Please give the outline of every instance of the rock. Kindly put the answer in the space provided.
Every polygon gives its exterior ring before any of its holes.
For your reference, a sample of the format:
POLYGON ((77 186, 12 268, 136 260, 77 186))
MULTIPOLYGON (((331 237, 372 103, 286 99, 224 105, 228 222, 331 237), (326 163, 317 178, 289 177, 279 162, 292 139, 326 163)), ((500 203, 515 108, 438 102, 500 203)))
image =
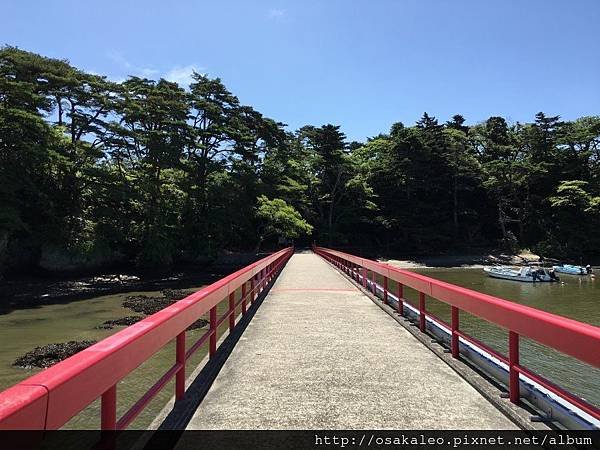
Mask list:
POLYGON ((139 295, 137 296, 130 296, 126 297, 122 304, 123 306, 132 310, 138 313, 142 313, 146 315, 151 315, 174 303, 175 301, 160 297, 150 297, 143 295, 139 295))
MULTIPOLYGON (((150 297, 145 295, 131 296, 126 297, 122 304, 123 306, 136 312, 145 314, 146 315, 151 315, 159 311, 181 299, 184 298, 190 294, 190 292, 179 290, 166 289, 161 291, 164 297, 150 297)), ((202 328, 208 325, 208 321, 204 319, 199 319, 187 328, 189 330, 202 328)), ((113 321, 108 321, 101 325, 102 326, 113 321)))
POLYGON ((86 340, 82 341, 71 341, 63 343, 59 343, 51 344, 36 348, 15 360, 13 364, 15 366, 29 369, 34 367, 39 368, 47 368, 75 354, 96 343, 94 340, 86 340))
POLYGON ((145 317, 139 316, 127 316, 119 319, 109 320, 104 322, 96 328, 103 329, 111 329, 117 326, 128 326, 138 322, 145 317))
POLYGON ((191 292, 186 291, 182 290, 170 289, 166 289, 161 291, 164 297, 172 301, 172 302, 180 300, 188 296, 191 292))
POLYGON ((122 304, 123 306, 136 312, 151 315, 159 311, 181 299, 189 295, 189 292, 181 290, 166 289, 161 291, 164 297, 149 297, 145 295, 131 296, 126 297, 122 304))
POLYGON ((206 327, 209 323, 207 320, 203 319, 199 319, 187 328, 187 330, 199 329, 202 328, 206 327))

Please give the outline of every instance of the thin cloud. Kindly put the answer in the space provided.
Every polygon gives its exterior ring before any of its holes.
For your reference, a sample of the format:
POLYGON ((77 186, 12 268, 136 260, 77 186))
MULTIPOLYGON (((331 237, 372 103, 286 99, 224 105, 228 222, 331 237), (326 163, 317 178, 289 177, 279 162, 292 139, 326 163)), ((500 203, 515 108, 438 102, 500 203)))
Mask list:
POLYGON ((275 20, 279 20, 286 16, 286 11, 282 9, 270 9, 268 12, 268 16, 269 18, 275 20))
POLYGON ((185 66, 178 66, 174 67, 165 74, 164 78, 169 81, 178 83, 182 87, 187 88, 194 81, 192 77, 193 72, 202 73, 202 69, 193 64, 185 66))
POLYGON ((123 70, 127 72, 127 75, 134 75, 141 76, 145 78, 151 78, 159 73, 160 71, 154 68, 150 67, 141 67, 134 64, 125 58, 123 54, 117 51, 112 50, 107 52, 107 57, 119 66, 123 70))
POLYGON ((178 83, 181 87, 187 88, 194 81, 192 77, 194 72, 203 73, 204 69, 194 64, 190 64, 183 66, 175 66, 165 72, 151 67, 144 67, 138 66, 131 62, 120 52, 112 50, 105 55, 117 65, 120 73, 109 77, 114 81, 121 82, 125 80, 124 74, 129 75, 153 79, 163 78, 169 81, 178 83))

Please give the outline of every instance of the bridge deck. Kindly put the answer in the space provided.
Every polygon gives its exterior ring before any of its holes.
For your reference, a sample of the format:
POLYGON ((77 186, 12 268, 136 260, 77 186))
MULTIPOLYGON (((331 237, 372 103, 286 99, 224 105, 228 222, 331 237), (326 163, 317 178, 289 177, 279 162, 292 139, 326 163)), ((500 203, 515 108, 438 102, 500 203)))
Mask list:
POLYGON ((510 429, 516 427, 457 374, 429 350, 416 341, 406 330, 374 304, 345 278, 314 253, 306 253, 293 256, 252 320, 188 425, 188 429, 359 429, 379 428, 412 429, 510 429))

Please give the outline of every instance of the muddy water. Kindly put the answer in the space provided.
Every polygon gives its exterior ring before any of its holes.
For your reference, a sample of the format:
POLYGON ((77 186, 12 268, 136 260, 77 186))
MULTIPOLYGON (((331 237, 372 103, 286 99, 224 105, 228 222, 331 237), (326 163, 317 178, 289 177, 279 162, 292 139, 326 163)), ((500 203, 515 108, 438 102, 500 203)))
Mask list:
MULTIPOLYGON (((4 389, 39 371, 40 369, 27 370, 11 366, 15 359, 38 346, 75 340, 100 340, 125 328, 117 327, 110 330, 99 329, 96 327, 105 321, 131 315, 140 315, 120 305, 128 295, 162 296, 160 291, 146 291, 103 296, 64 304, 46 305, 34 308, 17 310, 0 316, 0 388, 4 389)), ((174 361, 174 345, 171 343, 118 384, 118 414, 119 418, 151 386, 171 367, 174 361)), ((129 428, 145 428, 173 394, 174 387, 171 381, 129 428)), ((97 401, 70 421, 65 428, 99 428, 99 402, 97 401)), ((188 364, 188 371, 206 355, 206 346, 202 346, 188 364)), ((186 342, 191 345, 206 329, 188 330, 186 342)), ((201 287, 189 288, 191 292, 201 287)))
MULTIPOLYGON (((596 278, 565 275, 561 274, 561 283, 526 283, 489 278, 482 269, 452 268, 410 269, 428 276, 539 309, 600 327, 600 274, 596 274, 596 278)), ((553 382, 584 398, 599 407, 600 403, 600 370, 561 354, 529 340, 521 339, 521 363, 530 369, 544 376, 553 382)), ((484 321, 466 314, 461 314, 461 329, 506 355, 508 338, 506 331, 484 321)), ((427 309, 446 321, 450 321, 450 307, 427 297, 427 309)), ((416 293, 410 291, 409 298, 416 302, 416 293)))
MULTIPOLYGON (((120 305, 128 295, 160 296, 160 290, 100 296, 85 300, 13 311, 0 317, 0 388, 4 389, 37 372, 13 367, 12 363, 18 357, 38 346, 72 340, 102 339, 124 328, 122 327, 106 330, 95 328, 104 321, 137 314, 120 305)), ((429 276, 598 326, 600 326, 600 275, 595 279, 562 275, 563 283, 545 283, 531 284, 492 279, 486 276, 481 269, 421 269, 415 270, 429 276)), ((532 342, 523 339, 521 350, 521 359, 523 364, 561 386, 583 397, 596 405, 600 405, 600 370, 591 367, 532 342)), ((174 363, 174 346, 172 342, 118 384, 118 415, 121 416, 174 363)), ((461 329, 505 354, 507 345, 506 331, 464 313, 461 317, 461 329)), ((159 394, 139 417, 129 428, 146 428, 175 391, 172 381, 159 394)), ((99 401, 97 401, 70 421, 66 428, 99 428, 99 401)), ((449 307, 428 298, 427 309, 445 320, 449 320, 449 307)), ((188 373, 207 353, 204 345, 188 363, 188 373)), ((186 341, 188 346, 206 330, 189 330, 186 341)), ((416 300, 416 293, 407 290, 408 299, 416 300)), ((227 327, 225 322, 220 331, 227 327)))

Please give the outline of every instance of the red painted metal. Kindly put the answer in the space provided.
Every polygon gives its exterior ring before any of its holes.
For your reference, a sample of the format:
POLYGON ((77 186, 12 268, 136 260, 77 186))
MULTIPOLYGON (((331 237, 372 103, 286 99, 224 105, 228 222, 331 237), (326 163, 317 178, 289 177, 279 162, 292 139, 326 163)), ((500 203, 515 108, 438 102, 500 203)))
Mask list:
MULTIPOLYGON (((176 363, 132 408, 120 421, 116 421, 116 384, 172 340, 178 339, 181 348, 181 338, 177 338, 193 323, 216 306, 267 266, 274 264, 272 272, 278 272, 293 253, 293 248, 288 248, 260 260, 202 289, 133 325, 128 327, 73 356, 31 377, 0 393, 0 429, 57 429, 99 397, 102 397, 101 414, 102 427, 109 430, 124 426, 131 421, 155 394, 171 379, 184 371, 181 352, 176 357, 176 363)), ((199 347, 212 338, 216 344, 216 330, 208 330, 185 354, 184 361, 188 359, 199 347)))
POLYGON ((459 358, 459 337, 457 333, 459 329, 459 309, 453 305, 451 308, 451 353, 454 358, 459 358))
POLYGON ((0 394, 0 399, 2 408, 0 411, 1 415, 0 430, 19 430, 36 429, 38 430, 46 428, 46 412, 48 408, 48 391, 44 386, 36 385, 32 385, 22 382, 7 389, 0 394))
POLYGON ((384 304, 388 305, 388 278, 386 277, 384 277, 383 284, 383 298, 384 304))
POLYGON ((600 328, 564 317, 489 295, 447 283, 402 269, 393 268, 383 264, 332 250, 315 247, 317 252, 343 255, 363 268, 375 269, 382 273, 388 273, 389 278, 466 312, 474 315, 499 326, 581 360, 596 367, 600 367, 600 328))
POLYGON ((229 315, 228 313, 229 319, 229 331, 232 332, 235 325, 235 314, 234 316, 235 308, 235 292, 233 292, 229 294, 229 315))
POLYGON ((403 288, 403 284, 399 282, 397 284, 397 296, 398 300, 397 305, 397 311, 401 316, 404 314, 403 307, 403 301, 404 297, 403 288))
POLYGON ((482 350, 483 350, 491 355, 508 366, 509 365, 509 361, 507 357, 479 340, 462 332, 461 330, 456 331, 456 335, 460 338, 472 344, 482 350))
POLYGON ((377 293, 376 286, 376 273, 375 271, 371 271, 371 290, 373 294, 375 294, 377 293))
POLYGON ((564 398, 591 416, 598 418, 596 409, 576 396, 554 384, 541 376, 532 372, 525 368, 520 366, 515 369, 520 373, 559 396, 564 398))
POLYGON ((519 403, 520 399, 519 374, 518 370, 519 364, 519 335, 513 331, 509 331, 509 398, 512 403, 519 403))
POLYGON ((185 372, 186 352, 185 339, 186 335, 185 331, 184 331, 177 335, 176 342, 176 365, 179 365, 179 369, 176 376, 176 399, 179 400, 183 398, 185 391, 185 372))
POLYGON ((487 352, 509 366, 510 399, 514 402, 519 402, 519 373, 525 373, 534 381, 541 380, 540 384, 579 407, 596 419, 600 419, 600 409, 557 387, 548 381, 519 365, 519 336, 526 337, 596 367, 600 367, 600 328, 513 302, 430 278, 425 276, 345 253, 320 247, 313 247, 314 252, 329 260, 334 256, 357 266, 363 275, 363 286, 365 286, 367 270, 398 282, 398 311, 402 313, 404 301, 403 286, 407 286, 419 292, 420 330, 424 331, 424 320, 427 315, 432 316, 425 311, 424 296, 428 295, 451 306, 452 315, 451 332, 451 350, 454 357, 459 355, 459 337, 487 352), (461 332, 459 328, 459 311, 474 315, 509 331, 509 357, 504 356, 478 340, 461 332))
POLYGON ((186 358, 185 356, 186 361, 200 348, 207 342, 212 334, 212 330, 207 330, 186 352, 186 358))
POLYGON ((426 328, 426 319, 425 298, 425 293, 421 292, 419 292, 419 327, 421 332, 425 332, 426 328))
POLYGON ((212 358, 216 352, 217 332, 217 312, 216 307, 211 308, 209 315, 209 323, 211 334, 209 341, 209 356, 212 358))
POLYGON ((118 421, 116 425, 116 430, 123 430, 142 412, 145 407, 171 379, 179 373, 184 366, 184 364, 176 363, 126 412, 118 421))
POLYGON ((104 430, 116 430, 116 417, 117 395, 117 387, 115 383, 101 395, 101 428, 104 430))
POLYGON ((247 310, 247 285, 245 282, 242 286, 242 294, 241 292, 242 300, 242 315, 245 315, 247 310))

